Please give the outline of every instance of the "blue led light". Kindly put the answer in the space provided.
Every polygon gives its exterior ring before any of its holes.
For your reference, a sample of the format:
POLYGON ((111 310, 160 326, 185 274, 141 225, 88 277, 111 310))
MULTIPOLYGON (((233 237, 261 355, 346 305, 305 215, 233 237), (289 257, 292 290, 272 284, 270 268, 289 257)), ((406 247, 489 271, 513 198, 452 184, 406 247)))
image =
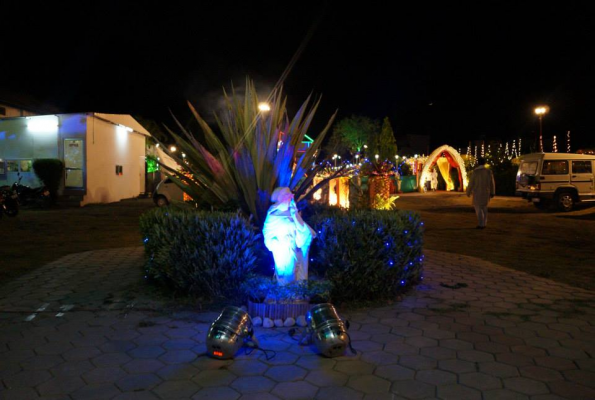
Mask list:
POLYGON ((394 264, 394 263, 391 259, 389 262, 389 265, 393 266, 394 264))
POLYGON ((401 280, 401 285, 405 285, 405 281, 403 280, 401 280))
POLYGON ((408 230, 405 230, 404 233, 407 234, 408 234, 408 230))
POLYGON ((147 243, 149 240, 149 238, 146 238, 142 241, 145 243, 147 243))

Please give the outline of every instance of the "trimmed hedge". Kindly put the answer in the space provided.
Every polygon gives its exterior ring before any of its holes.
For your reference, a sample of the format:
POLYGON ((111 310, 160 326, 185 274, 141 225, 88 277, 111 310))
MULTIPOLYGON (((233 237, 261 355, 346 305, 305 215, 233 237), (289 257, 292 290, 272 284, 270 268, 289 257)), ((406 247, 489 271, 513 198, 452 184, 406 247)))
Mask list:
POLYGON ((235 213, 208 212, 182 208, 166 207, 153 210, 141 216, 140 225, 147 257, 146 268, 147 278, 166 284, 177 291, 207 299, 227 298, 234 299, 240 295, 240 288, 243 283, 257 267, 257 248, 260 236, 248 220, 235 213))
POLYGON ((179 292, 207 299, 227 299, 234 302, 242 297, 262 301, 265 296, 282 301, 298 296, 321 297, 336 303, 366 303, 393 299, 408 287, 421 279, 423 259, 422 251, 423 237, 423 225, 418 214, 406 211, 355 210, 347 211, 332 207, 310 206, 304 210, 304 219, 318 232, 310 252, 310 273, 313 279, 305 286, 277 288, 270 276, 255 274, 263 263, 271 267, 270 262, 259 255, 263 248, 262 238, 248 220, 235 213, 207 212, 181 207, 169 207, 153 210, 143 215, 140 222, 147 257, 146 268, 147 278, 165 284, 179 292))
POLYGON ((38 178, 47 188, 50 192, 52 200, 56 199, 59 188, 63 178, 64 164, 62 160, 58 159, 37 159, 33 161, 32 167, 35 173, 38 178))
POLYGON ((319 209, 307 218, 308 222, 317 232, 317 239, 313 241, 310 257, 310 269, 333 284, 331 295, 332 301, 340 303, 364 302, 393 299, 409 285, 421 280, 423 259, 422 251, 423 237, 423 223, 417 213, 406 211, 361 210, 345 211, 336 209, 323 211, 319 209))

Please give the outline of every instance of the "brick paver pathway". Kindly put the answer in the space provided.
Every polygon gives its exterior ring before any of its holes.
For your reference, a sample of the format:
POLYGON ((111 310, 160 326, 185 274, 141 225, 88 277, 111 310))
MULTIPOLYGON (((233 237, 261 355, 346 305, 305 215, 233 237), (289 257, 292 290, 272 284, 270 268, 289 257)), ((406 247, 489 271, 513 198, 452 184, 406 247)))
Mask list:
POLYGON ((142 296, 142 248, 127 248, 70 255, 0 288, 0 399, 76 399, 347 399, 540 399, 595 399, 595 294, 505 268, 469 257, 427 250, 424 282, 407 295, 402 302, 387 306, 340 313, 351 321, 350 334, 358 354, 328 360, 315 354, 312 348, 299 346, 287 336, 287 329, 257 330, 262 347, 277 351, 276 357, 267 361, 262 353, 241 354, 233 361, 218 361, 203 357, 205 332, 216 313, 162 312, 160 303, 142 296))

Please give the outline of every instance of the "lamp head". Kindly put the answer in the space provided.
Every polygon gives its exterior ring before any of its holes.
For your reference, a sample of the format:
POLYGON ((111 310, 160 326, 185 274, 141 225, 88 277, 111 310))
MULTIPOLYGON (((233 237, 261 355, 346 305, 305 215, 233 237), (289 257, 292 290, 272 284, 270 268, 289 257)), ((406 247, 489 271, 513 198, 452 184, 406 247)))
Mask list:
POLYGON ((219 359, 232 359, 244 344, 245 340, 253 336, 253 328, 251 319, 247 312, 237 307, 229 306, 224 309, 216 320, 212 324, 208 331, 206 340, 207 350, 207 354, 211 357, 219 359))
POLYGON ((308 327, 312 331, 314 342, 319 352, 323 355, 330 358, 343 355, 350 341, 346 325, 340 318, 336 310, 333 305, 329 303, 317 305, 310 310, 307 315, 308 327))

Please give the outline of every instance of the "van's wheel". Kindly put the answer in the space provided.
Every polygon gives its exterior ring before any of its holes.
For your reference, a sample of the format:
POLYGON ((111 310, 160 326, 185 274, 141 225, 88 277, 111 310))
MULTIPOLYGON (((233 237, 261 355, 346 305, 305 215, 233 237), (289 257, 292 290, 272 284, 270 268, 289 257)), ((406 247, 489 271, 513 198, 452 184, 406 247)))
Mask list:
POLYGON ((168 205, 169 203, 166 197, 162 195, 160 195, 156 197, 155 202, 158 207, 163 207, 168 205))
POLYGON ((561 211, 568 212, 572 210, 574 206, 574 197, 572 193, 570 192, 562 192, 558 194, 556 198, 556 202, 558 207, 561 211))

